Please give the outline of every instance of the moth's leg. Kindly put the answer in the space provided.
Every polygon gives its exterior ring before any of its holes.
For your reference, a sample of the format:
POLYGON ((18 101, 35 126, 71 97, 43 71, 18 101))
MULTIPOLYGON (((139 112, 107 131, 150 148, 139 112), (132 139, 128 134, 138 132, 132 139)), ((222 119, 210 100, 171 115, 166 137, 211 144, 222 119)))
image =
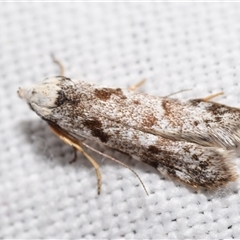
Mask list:
POLYGON ((64 66, 61 62, 61 61, 54 57, 56 56, 52 55, 52 59, 54 63, 55 63, 59 66, 60 70, 60 76, 64 76, 65 74, 65 70, 64 66))
POLYGON ((206 101, 208 101, 214 98, 224 94, 224 92, 220 92, 218 93, 212 94, 204 98, 201 98, 201 100, 206 101))
POLYGON ((69 162, 71 164, 76 161, 77 157, 77 149, 73 146, 74 155, 73 159, 69 162))
MULTIPOLYGON (((77 159, 77 150, 73 145, 73 150, 74 154, 73 159, 69 162, 70 164, 74 163, 77 159)), ((81 141, 81 142, 82 143, 84 140, 81 141)))
POLYGON ((98 183, 98 190, 97 188, 98 194, 100 194, 101 188, 101 179, 102 179, 99 165, 98 164, 87 152, 85 152, 81 145, 81 144, 77 139, 70 135, 65 132, 61 129, 55 125, 51 123, 49 123, 49 125, 54 134, 67 144, 74 147, 75 149, 79 151, 88 159, 95 169, 96 174, 98 183))
POLYGON ((128 90, 134 91, 145 83, 146 81, 147 80, 143 79, 137 83, 136 84, 129 87, 128 90))
MULTIPOLYGON (((220 93, 212 94, 204 98, 201 98, 201 100, 206 101, 212 100, 211 99, 219 96, 225 94, 222 92, 218 92, 220 93)), ((186 91, 189 91, 193 89, 183 89, 185 90, 181 90, 173 93, 166 96, 164 97, 169 97, 176 94, 186 91)))

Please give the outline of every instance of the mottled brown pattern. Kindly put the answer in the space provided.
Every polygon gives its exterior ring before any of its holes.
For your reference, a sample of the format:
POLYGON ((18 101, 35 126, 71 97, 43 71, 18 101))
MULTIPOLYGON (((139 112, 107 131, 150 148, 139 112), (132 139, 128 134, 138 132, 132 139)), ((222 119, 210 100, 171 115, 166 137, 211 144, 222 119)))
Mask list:
POLYGON ((62 89, 63 90, 66 97, 69 102, 71 102, 71 104, 74 104, 77 108, 77 106, 80 102, 81 98, 80 100, 80 94, 77 94, 74 88, 74 86, 66 86, 62 87, 62 89))
MULTIPOLYGON (((53 115, 61 116, 61 119, 66 118, 73 126, 76 124, 76 120, 82 115, 84 110, 83 106, 76 101, 72 101, 68 99, 66 99, 63 104, 59 107, 52 109, 53 115), (68 111, 67 111, 63 109, 68 109, 68 111)), ((49 115, 49 119, 52 120, 55 118, 49 115)), ((58 121, 60 121, 59 118, 58 121)))
POLYGON ((149 128, 153 126, 158 120, 153 114, 150 114, 150 115, 144 118, 142 122, 142 124, 144 127, 148 127, 149 128))
MULTIPOLYGON (((170 152, 162 150, 161 152, 161 145, 155 144, 157 145, 152 145, 148 146, 147 151, 142 153, 144 154, 142 156, 144 162, 150 165, 155 168, 158 168, 159 166, 163 166, 167 168, 169 169, 167 170, 173 169, 172 163, 177 161, 174 159, 173 158, 170 153, 170 152)), ((164 141, 161 141, 162 144, 164 144, 164 141)))
MULTIPOLYGON (((217 152, 213 153, 214 155, 210 156, 207 159, 201 160, 197 157, 193 155, 190 161, 185 163, 181 161, 181 163, 178 167, 178 163, 172 165, 168 165, 165 161, 166 166, 163 168, 167 171, 167 175, 171 176, 186 184, 190 185, 192 187, 196 188, 213 189, 222 186, 231 181, 235 181, 237 177, 235 172, 231 168, 228 162, 224 163, 223 156, 219 155, 217 152), (184 177, 180 178, 177 174, 177 172, 181 172, 181 173, 185 172, 187 173, 184 177)), ((172 163, 177 161, 171 158, 168 160, 172 163)))
POLYGON ((229 112, 229 109, 224 106, 220 104, 214 103, 210 103, 208 107, 206 109, 214 115, 216 115, 214 116, 220 115, 220 116, 229 112))
POLYGON ((240 110, 237 108, 232 108, 234 107, 229 108, 228 106, 214 102, 208 101, 206 101, 202 99, 195 99, 187 101, 194 107, 196 107, 200 105, 201 104, 205 104, 206 106, 205 108, 207 112, 213 113, 211 114, 216 117, 220 117, 225 114, 230 112, 231 110, 231 113, 239 114, 240 110))
POLYGON ((112 89, 114 88, 102 88, 100 89, 95 89, 94 94, 95 92, 96 97, 97 97, 102 100, 104 101, 108 101, 106 100, 110 99, 111 95, 113 94, 117 96, 122 99, 126 99, 126 96, 125 96, 120 88, 112 89))

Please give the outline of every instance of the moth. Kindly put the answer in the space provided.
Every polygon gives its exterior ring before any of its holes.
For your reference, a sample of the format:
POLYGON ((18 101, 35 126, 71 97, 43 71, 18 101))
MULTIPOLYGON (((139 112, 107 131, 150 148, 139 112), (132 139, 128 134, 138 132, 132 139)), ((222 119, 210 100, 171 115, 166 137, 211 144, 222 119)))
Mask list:
POLYGON ((150 165, 155 168, 162 174, 168 177, 176 179, 194 188, 215 189, 237 179, 236 168, 232 160, 238 154, 240 143, 240 109, 228 106, 211 101, 212 96, 201 99, 183 100, 167 97, 158 97, 127 89, 113 88, 98 85, 80 80, 76 80, 61 76, 48 78, 32 87, 23 89, 19 88, 18 93, 21 98, 25 100, 33 111, 49 124, 54 133, 67 143, 73 146, 83 153, 94 166, 98 177, 98 193, 100 193, 101 177, 98 165, 84 150, 80 139, 92 140, 130 155, 134 158, 150 165))

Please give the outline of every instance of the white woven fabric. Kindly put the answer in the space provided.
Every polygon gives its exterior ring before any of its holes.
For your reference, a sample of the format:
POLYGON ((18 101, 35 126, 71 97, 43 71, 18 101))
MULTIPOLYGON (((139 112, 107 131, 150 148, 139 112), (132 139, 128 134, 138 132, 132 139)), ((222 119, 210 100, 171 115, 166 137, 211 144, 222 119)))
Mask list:
MULTIPOLYGON (((32 112, 24 102, 19 99, 16 93, 18 87, 36 83, 49 76, 58 75, 58 68, 49 57, 52 53, 66 65, 66 76, 118 87, 127 87, 146 77, 147 82, 140 90, 155 95, 164 96, 177 91, 191 88, 192 90, 174 96, 181 98, 192 98, 203 97, 215 92, 224 91, 225 95, 215 100, 238 108, 240 104, 240 4, 236 3, 6 3, 0 3, 0 55, 1 95, 0 154, 0 238, 25 239, 42 238, 75 239, 79 238, 112 239, 116 238, 149 239, 213 239, 240 238, 240 190, 239 182, 213 193, 205 192, 197 193, 175 182, 164 178, 149 166, 133 160, 125 155, 90 142, 89 144, 129 165, 139 174, 150 194, 146 196, 136 177, 128 170, 96 154, 89 152, 100 164, 103 176, 102 194, 98 197, 95 173, 89 162, 79 155, 76 163, 68 164, 74 155, 72 149, 63 143, 51 133, 47 124, 32 112)), ((240 171, 239 159, 235 160, 240 171)))

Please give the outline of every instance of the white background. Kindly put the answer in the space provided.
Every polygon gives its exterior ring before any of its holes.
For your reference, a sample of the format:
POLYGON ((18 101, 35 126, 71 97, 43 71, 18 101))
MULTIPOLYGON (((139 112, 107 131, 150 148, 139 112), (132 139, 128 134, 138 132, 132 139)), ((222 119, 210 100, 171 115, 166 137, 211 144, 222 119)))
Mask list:
MULTIPOLYGON (((79 153, 77 162, 69 164, 73 156, 72 148, 64 144, 50 132, 49 128, 16 94, 18 87, 36 83, 47 77, 59 74, 57 66, 51 61, 50 54, 53 54, 63 62, 66 67, 66 76, 116 87, 126 88, 144 78, 148 81, 140 90, 150 94, 164 96, 177 91, 191 88, 192 90, 174 96, 180 98, 197 98, 221 91, 225 92, 224 96, 214 100, 236 107, 240 105, 240 3, 0 3, 0 87, 1 105, 0 132, 0 238, 56 238, 60 239, 67 238, 132 238, 137 239, 146 238, 185 239, 240 238, 240 199, 239 182, 213 193, 203 191, 198 193, 184 186, 163 177, 150 167, 134 160, 125 155, 90 142, 89 144, 129 165, 139 174, 151 196, 146 196, 136 177, 128 170, 96 154, 89 152, 100 163, 103 176, 102 194, 98 196, 94 169, 79 153)), ((239 159, 236 159, 238 173, 240 168, 239 159)))

